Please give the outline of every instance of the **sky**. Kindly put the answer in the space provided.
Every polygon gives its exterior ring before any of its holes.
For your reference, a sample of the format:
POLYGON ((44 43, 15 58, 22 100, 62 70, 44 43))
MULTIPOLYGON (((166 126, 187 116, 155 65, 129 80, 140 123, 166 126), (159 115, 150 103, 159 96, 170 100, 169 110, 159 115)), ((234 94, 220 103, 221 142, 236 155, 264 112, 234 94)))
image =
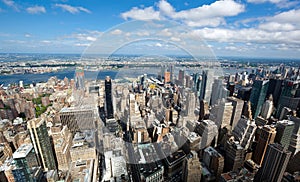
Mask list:
MULTIPOLYGON (((166 47, 171 43, 183 46, 200 47, 204 44, 217 56, 265 57, 270 58, 300 58, 300 0, 196 0, 161 0, 157 1, 149 0, 49 0, 45 1, 23 0, 0 0, 0 53, 73 53, 80 54, 87 51, 96 41, 99 48, 104 44, 109 44, 122 38, 127 40, 119 43, 122 44, 145 37, 150 38, 154 35, 161 35, 159 39, 167 40, 166 47), (179 31, 175 28, 165 25, 151 32, 152 28, 138 23, 131 23, 135 20, 143 22, 162 25, 169 21, 178 23, 186 31, 179 31), (105 37, 106 42, 99 41, 103 35, 108 35, 107 31, 114 36, 105 37)), ((155 42, 147 41, 148 45, 162 49, 162 42, 155 42)), ((130 49, 133 54, 134 50, 131 45, 130 49)), ((142 44, 136 44, 139 49, 142 44)), ((174 48, 173 54, 177 52, 174 48)), ((172 54, 172 50, 167 53, 172 54)))

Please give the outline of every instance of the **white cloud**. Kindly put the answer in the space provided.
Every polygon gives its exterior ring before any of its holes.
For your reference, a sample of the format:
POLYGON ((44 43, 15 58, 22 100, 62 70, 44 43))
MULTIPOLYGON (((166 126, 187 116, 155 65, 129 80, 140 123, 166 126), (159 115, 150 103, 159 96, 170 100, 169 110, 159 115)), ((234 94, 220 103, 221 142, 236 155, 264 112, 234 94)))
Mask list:
POLYGON ((46 13, 46 11, 45 7, 41 6, 35 6, 31 7, 28 7, 26 10, 27 12, 31 14, 35 14, 46 13))
POLYGON ((14 9, 14 10, 19 12, 19 9, 17 4, 12 0, 2 0, 2 1, 5 5, 10 7, 14 9))
POLYGON ((275 5, 281 8, 285 8, 292 7, 298 4, 299 4, 299 2, 295 0, 294 1, 292 0, 293 1, 285 0, 247 0, 247 2, 257 4, 268 3, 277 4, 275 5))
POLYGON ((129 19, 142 20, 160 20, 160 14, 159 12, 154 10, 153 7, 149 7, 142 9, 140 9, 136 7, 135 7, 128 11, 121 14, 122 18, 126 19, 125 20, 129 19))
POLYGON ((55 7, 59 7, 59 8, 63 9, 63 10, 73 14, 80 13, 80 12, 91 13, 91 11, 85 8, 81 7, 75 7, 70 5, 64 4, 55 4, 55 7))
POLYGON ((29 38, 33 35, 27 33, 27 34, 24 35, 24 37, 29 38))
POLYGON ((288 23, 281 23, 283 24, 276 22, 267 22, 269 23, 260 24, 259 27, 261 29, 271 31, 290 31, 295 29, 295 28, 292 24, 288 23))
POLYGON ((53 42, 49 40, 42 40, 41 43, 45 44, 49 44, 53 42))
POLYGON ((78 43, 74 44, 75 46, 80 47, 87 47, 91 45, 92 44, 86 43, 78 43))
POLYGON ((175 20, 181 21, 185 23, 190 26, 196 27, 207 26, 212 26, 214 27, 225 23, 224 17, 233 16, 237 15, 242 12, 244 12, 245 8, 243 4, 238 3, 233 0, 220 0, 213 3, 209 5, 205 5, 195 8, 180 11, 176 11, 174 7, 168 2, 165 0, 161 0, 157 5, 158 10, 154 10, 153 6, 142 9, 136 7, 127 12, 121 14, 124 19, 129 19, 129 18, 133 19, 142 20, 158 20, 164 18, 169 18, 175 20))
POLYGON ((119 29, 116 29, 111 32, 110 33, 114 35, 119 35, 123 33, 123 31, 119 29))

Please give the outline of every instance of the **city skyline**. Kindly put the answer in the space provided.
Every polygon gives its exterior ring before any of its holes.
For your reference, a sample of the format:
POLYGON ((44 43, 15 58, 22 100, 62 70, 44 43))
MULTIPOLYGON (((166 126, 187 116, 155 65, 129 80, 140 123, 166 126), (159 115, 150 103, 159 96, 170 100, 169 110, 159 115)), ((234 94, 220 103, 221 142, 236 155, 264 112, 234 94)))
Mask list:
MULTIPOLYGON (((166 28, 161 28, 161 33, 175 43, 180 42, 187 37, 191 39, 195 37, 201 38, 212 50, 216 56, 241 56, 287 58, 298 58, 300 54, 300 25, 298 21, 300 15, 299 2, 287 0, 244 0, 240 1, 228 0, 221 0, 217 1, 207 0, 202 2, 184 1, 168 1, 164 0, 156 1, 97 1, 93 2, 79 1, 60 1, 56 0, 44 2, 1 0, 0 5, 0 19, 2 23, 0 34, 0 53, 73 53, 80 54, 100 36, 114 27, 112 34, 125 37, 132 36, 133 32, 115 28, 120 24, 129 23, 133 20, 150 21, 173 21, 187 27, 190 31, 183 34, 175 34, 166 28)), ((141 37, 149 35, 146 29, 135 33, 141 37)), ((160 48, 160 44, 156 43, 149 46, 156 46, 160 48)))

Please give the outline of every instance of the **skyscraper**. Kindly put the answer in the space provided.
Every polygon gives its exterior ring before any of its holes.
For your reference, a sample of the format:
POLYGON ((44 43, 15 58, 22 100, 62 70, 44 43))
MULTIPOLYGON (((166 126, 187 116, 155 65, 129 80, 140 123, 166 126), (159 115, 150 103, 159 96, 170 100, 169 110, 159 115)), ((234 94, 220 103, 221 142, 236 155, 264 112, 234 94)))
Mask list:
POLYGON ((232 116, 233 108, 232 103, 224 100, 217 105, 213 107, 211 112, 210 119, 214 121, 218 127, 219 128, 224 128, 222 127, 230 128, 230 121, 232 116))
POLYGON ((203 159, 203 161, 206 166, 213 171, 215 175, 217 180, 218 180, 221 175, 222 171, 223 173, 224 163, 224 157, 216 150, 212 147, 209 147, 204 150, 203 159))
POLYGON ((184 70, 179 70, 178 79, 179 85, 183 86, 184 84, 184 78, 185 74, 184 70))
POLYGON ((245 118, 241 118, 236 126, 232 132, 234 137, 239 141, 241 146, 245 148, 246 151, 250 146, 253 140, 254 135, 257 127, 255 123, 255 122, 245 118))
POLYGON ((228 97, 227 100, 232 103, 233 108, 232 113, 232 114, 230 122, 231 127, 233 130, 240 119, 241 118, 243 109, 244 101, 240 99, 233 97, 228 97))
POLYGON ((51 128, 54 146, 56 156, 59 170, 65 171, 69 170, 69 168, 71 161, 70 150, 72 143, 72 135, 70 131, 68 129, 66 125, 61 128, 62 127, 53 127, 51 128))
POLYGON ((33 144, 23 144, 14 152, 13 157, 13 158, 15 162, 16 168, 12 171, 14 178, 15 181, 25 182, 29 182, 40 181, 42 177, 43 174, 40 166, 39 166, 35 151, 32 145, 33 144))
MULTIPOLYGON (((206 90, 208 75, 208 71, 206 70, 207 71, 203 71, 202 75, 201 88, 200 96, 200 100, 207 100, 205 101, 210 102, 210 100, 205 99, 206 95, 206 90)), ((209 97, 210 99, 210 96, 209 97)))
POLYGON ((284 107, 287 107, 293 110, 295 110, 299 113, 298 114, 300 113, 299 107, 300 109, 300 82, 299 80, 295 81, 290 80, 286 80, 284 83, 284 86, 279 99, 276 115, 277 119, 280 116, 281 112, 284 107))
POLYGON ((291 152, 284 148, 279 144, 275 143, 276 144, 269 144, 265 155, 263 161, 263 163, 260 169, 257 173, 255 177, 255 181, 264 181, 273 182, 278 181, 276 182, 281 182, 282 178, 287 166, 289 159, 291 155, 291 152))
POLYGON ((105 80, 105 93, 106 109, 107 119, 112 119, 114 117, 114 113, 112 99, 112 84, 111 79, 108 75, 105 80))
POLYGON ((183 178, 184 181, 193 182, 200 182, 201 178, 201 172, 202 170, 200 162, 196 152, 195 151, 191 151, 191 153, 187 155, 186 159, 185 160, 185 171, 183 176, 184 180, 183 178))
POLYGON ((272 95, 271 95, 269 99, 263 104, 261 112, 261 116, 265 119, 269 119, 270 118, 272 113, 274 109, 274 107, 272 95))
POLYGON ((210 102, 212 106, 213 105, 218 104, 222 99, 227 97, 229 94, 229 93, 224 84, 223 85, 223 80, 221 79, 215 79, 212 85, 212 89, 211 98, 210 102))
POLYGON ((276 129, 274 126, 266 125, 260 130, 260 133, 256 148, 252 156, 253 161, 257 164, 260 165, 261 165, 267 148, 268 144, 270 144, 274 143, 274 141, 276 134, 276 129))
POLYGON ((276 132, 277 130, 276 136, 274 141, 277 143, 281 144, 283 148, 288 148, 289 145, 291 140, 291 136, 292 136, 295 123, 293 121, 287 120, 281 120, 283 121, 279 121, 276 126, 276 132))
POLYGON ((281 79, 277 79, 271 78, 270 80, 268 89, 267 94, 268 98, 271 94, 273 97, 273 101, 275 106, 277 106, 279 99, 281 91, 283 80, 281 79))
POLYGON ((290 115, 290 120, 294 122, 294 126, 293 135, 292 133, 289 149, 293 154, 293 155, 299 152, 300 150, 300 119, 299 117, 291 116, 290 115))
POLYGON ((256 118, 259 114, 261 110, 263 104, 265 100, 269 83, 269 81, 267 80, 254 80, 254 81, 250 97, 251 106, 253 118, 256 118))
POLYGON ((40 118, 35 118, 37 119, 30 120, 27 124, 30 134, 32 143, 41 163, 42 166, 45 171, 51 170, 55 170, 56 166, 54 157, 50 140, 47 129, 46 124, 44 120, 40 118))
POLYGON ((81 68, 77 68, 75 71, 75 88, 78 90, 84 90, 85 86, 84 85, 84 70, 81 68))
POLYGON ((224 171, 226 172, 231 171, 236 171, 243 166, 244 160, 244 155, 245 151, 243 147, 236 141, 230 140, 226 142, 225 147, 226 154, 225 155, 224 171))

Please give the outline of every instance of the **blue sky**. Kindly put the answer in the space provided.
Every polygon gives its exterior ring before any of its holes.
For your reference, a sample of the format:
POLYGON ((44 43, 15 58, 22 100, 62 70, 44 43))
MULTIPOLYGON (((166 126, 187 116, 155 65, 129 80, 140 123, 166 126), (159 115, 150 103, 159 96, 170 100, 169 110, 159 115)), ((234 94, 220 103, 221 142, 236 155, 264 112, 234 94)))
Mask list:
MULTIPOLYGON (((160 29, 165 35, 175 42, 181 42, 185 39, 193 39, 197 37, 206 42, 207 46, 211 48, 215 55, 220 56, 277 57, 300 58, 300 2, 296 0, 223 0, 216 1, 212 0, 193 1, 163 0, 158 1, 148 0, 55 0, 40 1, 10 0, 0 0, 0 52, 5 53, 15 52, 26 53, 81 53, 91 45, 108 30, 113 31, 113 35, 128 37, 134 30, 126 31, 118 28, 118 24, 126 23, 132 20, 151 21, 164 21, 169 20, 177 22, 186 27, 189 31, 177 33, 165 28, 160 29)), ((142 32, 148 36, 147 29, 142 32)), ((198 41, 194 41, 196 47, 198 41)))

